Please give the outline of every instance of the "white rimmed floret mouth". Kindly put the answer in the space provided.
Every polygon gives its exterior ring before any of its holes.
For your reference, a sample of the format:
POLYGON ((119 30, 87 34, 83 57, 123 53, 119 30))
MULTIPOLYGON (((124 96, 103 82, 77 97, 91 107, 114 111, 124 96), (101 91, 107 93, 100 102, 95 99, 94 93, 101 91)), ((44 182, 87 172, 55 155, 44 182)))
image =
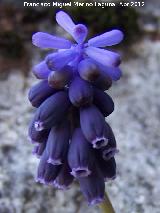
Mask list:
POLYGON ((42 156, 37 154, 37 153, 33 154, 38 158, 36 159, 40 159, 41 157, 42 156))
POLYGON ((104 198, 98 197, 93 199, 89 202, 89 205, 97 205, 103 202, 104 200, 104 198))
POLYGON ((38 158, 36 159, 40 159, 41 155, 40 155, 33 151, 32 154, 38 158))
POLYGON ((47 161, 47 163, 49 163, 53 165, 61 165, 62 163, 61 159, 55 159, 49 158, 47 161))
POLYGON ((35 177, 35 182, 44 184, 44 179, 41 177, 37 177, 36 179, 35 177))
POLYGON ((107 145, 108 143, 108 139, 104 137, 98 137, 92 141, 93 148, 98 149, 99 149, 107 145))
POLYGON ((86 167, 79 167, 77 168, 73 168, 71 174, 75 177, 86 177, 90 175, 91 173, 91 171, 86 167))
POLYGON ((114 154, 116 154, 120 151, 116 148, 110 148, 108 149, 103 151, 103 155, 102 155, 104 160, 108 160, 113 157, 116 155, 114 154))
POLYGON ((54 187, 60 190, 68 190, 70 187, 63 184, 59 184, 56 180, 53 182, 54 187))
POLYGON ((115 175, 111 176, 113 177, 106 177, 104 178, 105 182, 114 180, 114 178, 115 180, 117 176, 115 175))
POLYGON ((44 129, 43 124, 42 122, 38 121, 37 120, 34 124, 34 128, 35 126, 36 131, 42 131, 44 129))
POLYGON ((53 183, 53 181, 47 181, 43 179, 45 178, 38 177, 34 180, 38 183, 39 183, 47 185, 52 185, 53 183))

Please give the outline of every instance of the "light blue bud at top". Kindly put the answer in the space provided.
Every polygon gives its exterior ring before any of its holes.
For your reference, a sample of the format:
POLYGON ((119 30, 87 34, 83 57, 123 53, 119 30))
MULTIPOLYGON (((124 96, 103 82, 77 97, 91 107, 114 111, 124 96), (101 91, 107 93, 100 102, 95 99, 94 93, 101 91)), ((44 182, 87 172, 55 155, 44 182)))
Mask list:
POLYGON ((101 112, 100 112, 96 106, 92 105, 91 106, 85 107, 80 108, 80 122, 82 131, 86 139, 92 144, 93 148, 99 149, 102 147, 106 146, 108 142, 108 136, 109 134, 107 126, 105 124, 105 119, 101 112))
POLYGON ((68 49, 70 48, 72 44, 69 40, 62 38, 51 35, 47 33, 42 32, 38 32, 34 34, 33 34, 32 38, 32 42, 34 45, 43 49, 50 48, 55 49, 53 48, 58 49, 68 49))
POLYGON ((57 90, 52 88, 48 85, 48 81, 46 80, 42 80, 44 81, 41 81, 33 86, 31 88, 29 91, 28 98, 32 105, 32 106, 37 107, 39 107, 43 101, 44 101, 49 97, 55 93, 59 91, 57 90))
POLYGON ((70 34, 72 35, 73 34, 73 30, 75 27, 76 26, 69 15, 66 13, 62 11, 58 11, 60 12, 56 13, 56 20, 59 25, 70 34))
POLYGON ((114 110, 114 103, 111 97, 106 93, 94 87, 94 101, 93 101, 94 103, 105 117, 106 117, 111 114, 114 110))
POLYGON ((99 169, 95 164, 94 170, 89 176, 85 177, 79 177, 78 179, 80 186, 82 192, 84 196, 88 202, 89 205, 95 205, 99 204, 104 201, 104 197, 105 187, 103 175, 100 173, 99 169))
POLYGON ((65 87, 67 85, 68 85, 71 80, 73 76, 73 71, 71 67, 67 65, 65 66, 60 70, 56 71, 52 71, 49 75, 48 78, 48 82, 50 86, 56 89, 61 89, 65 87))
POLYGON ((74 39, 75 39, 78 44, 82 44, 85 40, 87 36, 88 32, 88 30, 86 26, 82 24, 79 24, 75 26, 73 30, 73 34, 72 35, 74 39))
POLYGON ((85 138, 80 128, 76 128, 73 134, 70 145, 68 155, 68 163, 72 170, 71 174, 76 177, 84 177, 89 175, 92 171, 94 164, 94 158, 93 151, 91 146, 85 138))
POLYGON ((86 80, 91 82, 96 80, 100 74, 100 71, 98 67, 91 59, 87 58, 83 60, 79 63, 78 68, 79 75, 80 75, 82 79, 86 80))
POLYGON ((81 44, 82 43, 84 42, 87 36, 88 32, 88 30, 85 25, 81 24, 75 25, 70 16, 66 13, 62 11, 59 11, 56 15, 56 20, 59 25, 64 29, 74 38, 76 42, 81 44))
POLYGON ((61 122, 64 117, 66 114, 70 106, 71 105, 68 97, 68 93, 65 91, 61 91, 51 96, 42 103, 38 109, 35 116, 35 128, 37 131, 41 131, 44 129, 49 129, 61 122))
POLYGON ((36 182, 39 182, 45 184, 53 184, 54 181, 58 175, 60 171, 61 167, 60 165, 56 166, 49 163, 47 163, 48 155, 46 151, 46 149, 43 153, 41 158, 40 161, 38 168, 36 182))
POLYGON ((123 40, 124 35, 123 34, 120 30, 114 30, 110 31, 95 37, 88 40, 88 44, 89 46, 98 47, 103 47, 115 45, 119 43, 123 40))
POLYGON ((64 163, 65 159, 67 158, 67 154, 69 146, 70 132, 70 126, 68 121, 63 121, 62 123, 54 127, 52 127, 51 131, 50 131, 47 143, 46 150, 48 153, 49 157, 47 161, 47 162, 52 164, 55 165, 59 165, 63 163, 64 163))
POLYGON ((51 71, 52 70, 48 69, 48 67, 45 61, 43 61, 33 67, 32 71, 33 73, 36 77, 36 78, 41 79, 47 79, 49 74, 51 71))
POLYGON ((96 61, 104 66, 113 67, 117 67, 120 63, 121 59, 120 61, 120 55, 116 53, 111 51, 98 48, 89 46, 85 49, 85 53, 92 59, 96 61))
POLYGON ((104 91, 109 89, 112 85, 112 80, 106 73, 102 72, 101 72, 99 77, 93 82, 92 81, 92 85, 93 85, 99 89, 104 91))
POLYGON ((71 61, 75 59, 77 57, 78 53, 74 50, 63 50, 65 51, 61 51, 54 53, 52 53, 47 56, 45 60, 47 65, 49 69, 54 71, 55 70, 59 70, 61 69, 71 61))
POLYGON ((82 79, 78 76, 77 77, 76 76, 70 85, 69 90, 69 96, 70 100, 74 106, 78 106, 77 107, 86 105, 91 103, 93 99, 93 89, 91 84, 90 86, 90 83, 82 79))
POLYGON ((71 170, 69 166, 67 160, 62 166, 62 167, 58 176, 54 182, 54 186, 59 189, 61 190, 65 190, 69 189, 69 188, 72 183, 74 179, 74 177, 70 174, 71 172, 71 170))

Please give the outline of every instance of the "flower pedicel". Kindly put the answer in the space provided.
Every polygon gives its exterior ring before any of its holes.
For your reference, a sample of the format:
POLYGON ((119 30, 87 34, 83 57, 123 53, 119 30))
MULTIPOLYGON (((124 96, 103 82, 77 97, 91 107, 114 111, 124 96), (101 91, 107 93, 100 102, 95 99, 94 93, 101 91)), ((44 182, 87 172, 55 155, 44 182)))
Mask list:
POLYGON ((33 44, 42 49, 50 48, 51 49, 57 49, 57 51, 47 55, 45 59, 37 65, 33 67, 33 72, 37 78, 42 80, 31 88, 29 94, 29 99, 32 105, 37 108, 35 115, 29 127, 29 136, 32 142, 35 146, 33 152, 36 156, 40 158, 36 180, 41 183, 48 184, 59 189, 67 189, 75 179, 79 182, 81 190, 89 204, 99 204, 104 202, 105 181, 116 178, 116 164, 114 156, 117 152, 115 137, 111 128, 104 118, 108 116, 114 111, 114 104, 112 98, 104 91, 110 88, 113 81, 117 81, 121 76, 121 71, 119 67, 120 61, 120 55, 116 53, 102 48, 108 46, 116 45, 122 41, 123 37, 123 33, 119 30, 113 30, 92 38, 85 42, 88 32, 87 26, 80 24, 75 24, 72 20, 69 15, 62 11, 56 13, 56 22, 75 39, 75 44, 64 38, 58 37, 41 32, 35 33, 32 38, 33 44))

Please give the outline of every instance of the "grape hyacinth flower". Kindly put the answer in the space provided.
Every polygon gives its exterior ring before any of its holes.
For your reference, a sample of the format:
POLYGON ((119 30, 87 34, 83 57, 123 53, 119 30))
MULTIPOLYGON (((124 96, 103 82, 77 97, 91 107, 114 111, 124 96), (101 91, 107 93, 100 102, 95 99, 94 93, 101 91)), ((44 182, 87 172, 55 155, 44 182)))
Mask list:
POLYGON ((72 20, 69 15, 62 11, 56 13, 56 20, 59 25, 72 36, 76 43, 74 43, 64 38, 59 37, 42 32, 38 32, 33 35, 32 40, 33 44, 42 49, 58 49, 47 55, 42 62, 33 67, 33 74, 41 81, 32 87, 29 92, 29 99, 33 107, 37 108, 29 128, 29 137, 31 141, 35 146, 33 152, 40 160, 38 168, 36 181, 41 183, 48 184, 59 189, 68 189, 74 180, 78 181, 83 194, 90 205, 95 204, 100 204, 106 213, 110 208, 110 213, 114 211, 105 194, 105 181, 116 178, 116 167, 115 154, 117 153, 116 142, 113 131, 104 118, 108 116, 114 111, 114 104, 112 99, 105 91, 111 87, 113 81, 117 81, 121 76, 121 71, 119 67, 121 60, 119 54, 109 50, 103 49, 103 47, 115 45, 119 43, 123 40, 123 33, 119 30, 115 29, 97 36, 86 41, 88 30, 86 26, 82 24, 75 24, 72 20), (105 201, 108 201, 107 205, 105 201))

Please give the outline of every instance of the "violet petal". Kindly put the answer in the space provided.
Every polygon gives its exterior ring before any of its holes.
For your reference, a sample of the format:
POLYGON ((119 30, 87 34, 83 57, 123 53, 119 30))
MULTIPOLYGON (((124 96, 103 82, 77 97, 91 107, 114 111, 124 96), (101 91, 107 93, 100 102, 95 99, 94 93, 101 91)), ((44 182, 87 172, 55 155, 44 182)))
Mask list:
POLYGON ((47 65, 50 70, 59 70, 69 63, 70 61, 74 60, 77 56, 78 52, 77 54, 74 50, 64 50, 66 51, 62 51, 54 53, 48 55, 45 60, 47 65))
POLYGON ((68 156, 68 163, 72 170, 71 174, 76 177, 82 177, 87 176, 91 173, 94 162, 94 158, 93 151, 91 146, 85 138, 80 128, 76 128, 73 134, 71 142, 69 149, 68 156))
POLYGON ((45 61, 42 61, 42 62, 34 66, 32 70, 33 74, 37 77, 35 78, 42 79, 47 79, 49 74, 51 71, 52 70, 49 70, 47 65, 45 61))
POLYGON ((115 45, 119 43, 123 40, 124 35, 123 34, 120 30, 113 30, 111 31, 110 31, 100 35, 93 38, 89 39, 88 44, 89 46, 98 47, 103 47, 115 45))
POLYGON ((120 58, 119 54, 116 53, 111 51, 98 48, 94 47, 90 47, 92 46, 85 48, 85 53, 91 58, 96 61, 105 66, 111 67, 115 67, 119 65, 120 63, 120 58))
POLYGON ((73 34, 73 30, 75 26, 75 25, 70 16, 66 13, 62 11, 59 11, 56 15, 56 20, 59 25, 70 34, 72 35, 73 34))
POLYGON ((62 38, 51 35, 47 33, 42 32, 38 32, 34 34, 33 34, 32 38, 32 42, 34 45, 43 49, 46 48, 65 49, 69 49, 70 48, 72 44, 69 40, 62 38))
POLYGON ((105 188, 104 179, 102 175, 99 170, 99 168, 96 168, 96 164, 95 166, 95 169, 89 176, 85 177, 79 177, 78 179, 80 186, 82 192, 87 201, 88 201, 89 205, 95 205, 100 203, 104 201, 104 194, 105 188))

